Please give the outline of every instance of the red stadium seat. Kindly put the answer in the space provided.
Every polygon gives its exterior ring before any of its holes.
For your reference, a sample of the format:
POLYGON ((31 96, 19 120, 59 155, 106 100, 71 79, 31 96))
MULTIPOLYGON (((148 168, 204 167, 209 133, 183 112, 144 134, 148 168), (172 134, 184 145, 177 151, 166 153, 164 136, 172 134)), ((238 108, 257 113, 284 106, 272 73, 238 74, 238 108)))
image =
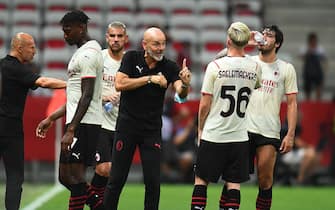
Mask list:
POLYGON ((167 5, 166 7, 167 2, 164 0, 140 0, 139 3, 139 8, 140 12, 150 13, 159 14, 167 14, 168 12, 167 5))
POLYGON ((116 13, 134 13, 136 8, 136 4, 134 0, 108 0, 106 5, 105 5, 108 11, 109 14, 109 12, 116 13))
POLYGON ((170 0, 166 6, 169 7, 169 12, 170 16, 172 16, 178 14, 196 14, 196 1, 192 0, 170 0))
POLYGON ((40 7, 41 3, 41 1, 39 0, 14 0, 13 2, 12 0, 13 6, 13 7, 16 11, 17 10, 32 11, 39 12, 40 7))
POLYGON ((207 16, 208 15, 212 16, 213 15, 218 16, 218 15, 222 16, 226 15, 228 5, 227 1, 221 0, 202 0, 197 2, 197 10, 199 15, 203 15, 207 16))
POLYGON ((85 12, 92 12, 101 13, 103 11, 105 6, 106 6, 105 1, 97 0, 78 0, 80 1, 76 1, 75 9, 76 8, 82 10, 85 12))

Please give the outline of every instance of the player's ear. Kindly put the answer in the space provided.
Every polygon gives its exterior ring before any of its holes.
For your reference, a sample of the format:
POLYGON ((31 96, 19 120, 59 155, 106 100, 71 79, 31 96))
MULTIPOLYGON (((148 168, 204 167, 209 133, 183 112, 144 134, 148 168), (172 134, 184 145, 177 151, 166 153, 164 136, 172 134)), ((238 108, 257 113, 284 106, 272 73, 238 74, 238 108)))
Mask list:
POLYGON ((105 37, 106 43, 108 43, 108 39, 109 35, 108 33, 105 33, 105 37))
POLYGON ((142 46, 145 51, 146 51, 147 48, 147 44, 146 40, 142 40, 142 46))
POLYGON ((128 35, 126 33, 125 35, 125 43, 128 43, 129 39, 128 35))

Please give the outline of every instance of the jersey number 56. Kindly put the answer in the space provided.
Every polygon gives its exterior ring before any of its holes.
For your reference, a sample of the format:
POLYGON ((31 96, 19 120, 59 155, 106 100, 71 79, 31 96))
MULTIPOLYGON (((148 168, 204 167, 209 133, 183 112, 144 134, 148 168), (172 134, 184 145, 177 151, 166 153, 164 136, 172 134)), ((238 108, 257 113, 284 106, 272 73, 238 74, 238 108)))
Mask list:
POLYGON ((249 96, 251 92, 250 88, 248 87, 242 87, 242 88, 238 90, 237 97, 238 98, 233 97, 235 96, 231 94, 230 95, 228 91, 236 91, 236 86, 228 85, 230 86, 222 86, 221 93, 221 98, 224 99, 228 99, 230 103, 230 105, 228 111, 224 112, 225 111, 221 111, 221 116, 226 117, 227 117, 233 114, 236 106, 236 113, 240 118, 244 118, 245 114, 245 112, 242 112, 241 109, 241 104, 244 100, 245 104, 245 108, 247 107, 249 100, 249 96))

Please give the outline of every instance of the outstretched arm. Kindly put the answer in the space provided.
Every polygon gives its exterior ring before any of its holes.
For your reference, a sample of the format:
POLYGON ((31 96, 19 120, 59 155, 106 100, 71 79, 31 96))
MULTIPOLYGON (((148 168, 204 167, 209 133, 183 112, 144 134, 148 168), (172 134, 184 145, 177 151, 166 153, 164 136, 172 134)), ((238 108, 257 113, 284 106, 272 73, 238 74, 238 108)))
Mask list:
POLYGON ((62 80, 57 79, 48 77, 40 77, 35 81, 35 85, 39 86, 40 87, 47 88, 58 89, 65 88, 66 86, 66 82, 62 80))

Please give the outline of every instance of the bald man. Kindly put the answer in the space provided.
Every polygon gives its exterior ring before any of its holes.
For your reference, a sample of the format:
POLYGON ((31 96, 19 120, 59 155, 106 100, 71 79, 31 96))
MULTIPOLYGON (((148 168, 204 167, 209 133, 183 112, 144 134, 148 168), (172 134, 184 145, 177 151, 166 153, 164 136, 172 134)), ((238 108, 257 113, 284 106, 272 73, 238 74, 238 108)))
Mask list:
POLYGON ((175 63, 164 56, 166 44, 166 37, 162 30, 153 26, 145 31, 142 43, 143 51, 130 51, 125 54, 122 60, 120 68, 116 75, 115 84, 116 91, 121 91, 119 113, 116 126, 115 139, 113 147, 111 175, 105 193, 104 203, 106 209, 113 210, 117 209, 120 194, 126 181, 136 146, 140 149, 143 170, 145 189, 145 195, 144 210, 158 210, 160 191, 160 169, 162 113, 165 93, 167 88, 171 84, 180 98, 184 98, 188 95, 191 78, 191 74, 186 65, 186 60, 183 61, 183 65, 181 69, 175 63))
POLYGON ((23 123, 23 115, 27 93, 29 89, 36 89, 37 87, 50 88, 66 88, 66 82, 61 80, 51 78, 43 77, 34 72, 24 64, 31 62, 36 52, 35 43, 33 37, 26 33, 18 33, 11 39, 11 48, 9 54, 4 58, 0 60, 2 79, 1 85, 2 95, 0 101, 0 156, 3 160, 6 172, 6 191, 5 206, 6 210, 18 210, 20 205, 22 185, 24 178, 24 146, 23 123))

